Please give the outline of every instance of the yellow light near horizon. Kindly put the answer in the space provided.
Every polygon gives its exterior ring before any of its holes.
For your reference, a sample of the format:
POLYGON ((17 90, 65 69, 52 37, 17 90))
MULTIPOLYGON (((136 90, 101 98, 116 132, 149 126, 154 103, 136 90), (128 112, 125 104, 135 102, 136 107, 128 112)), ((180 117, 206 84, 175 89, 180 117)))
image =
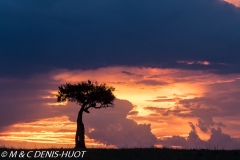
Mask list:
MULTIPOLYGON (((43 144, 39 146, 50 148, 61 146, 65 144, 73 147, 75 143, 75 135, 76 123, 74 122, 69 121, 67 116, 63 116, 61 117, 57 117, 49 118, 38 120, 34 122, 24 123, 19 123, 9 126, 5 132, 1 132, 0 135, 0 141, 2 145, 13 144, 11 147, 15 147, 19 146, 19 143, 26 142, 28 142, 32 144, 43 144), (67 125, 67 129, 71 130, 73 131, 58 131, 62 128, 65 128, 67 125), (49 147, 49 144, 53 144, 51 145, 49 147)), ((101 143, 96 142, 92 139, 91 139, 86 136, 85 137, 86 146, 90 148, 94 148, 94 146, 100 148, 115 148, 115 146, 107 146, 101 143)), ((25 148, 31 148, 28 144, 25 148)))
MULTIPOLYGON (((99 84, 102 83, 112 86, 116 89, 114 93, 118 99, 124 99, 129 101, 138 108, 135 108, 141 116, 145 116, 152 112, 145 110, 144 111, 144 107, 151 106, 155 106, 164 108, 168 108, 172 107, 181 99, 187 99, 192 98, 196 96, 201 96, 205 92, 205 88, 199 85, 197 81, 192 84, 187 82, 194 79, 198 80, 202 75, 201 73, 197 74, 193 71, 189 71, 173 69, 147 68, 125 67, 109 67, 105 68, 101 68, 94 70, 76 70, 70 71, 66 70, 62 70, 62 72, 53 73, 51 78, 60 83, 78 83, 82 81, 86 81, 88 79, 95 81, 96 76, 99 84), (156 98, 160 96, 164 96, 168 99, 174 99, 169 102, 160 102, 152 101, 158 99, 156 98), (175 83, 175 79, 180 79, 181 81, 175 83), (192 74, 191 79, 187 76, 192 74)), ((48 103, 48 105, 59 105, 56 103, 48 103)), ((55 91, 51 91, 51 94, 56 94, 57 90, 55 91)), ((54 95, 50 95, 51 98, 54 95)))
POLYGON ((58 106, 63 105, 63 106, 67 104, 67 102, 56 102, 54 103, 47 103, 47 105, 52 106, 58 106))
POLYGON ((144 116, 149 114, 150 112, 145 110, 144 107, 148 106, 152 106, 164 108, 170 108, 176 105, 177 102, 181 99, 188 99, 200 96, 204 93, 205 89, 204 88, 197 85, 193 85, 189 84, 179 83, 180 84, 175 84, 169 85, 162 87, 157 87, 154 89, 151 87, 147 88, 145 85, 144 89, 140 89, 141 85, 139 88, 123 86, 119 87, 117 91, 116 92, 117 97, 121 99, 126 99, 133 103, 133 104, 137 106, 137 109, 136 109, 139 113, 139 115, 144 116), (171 101, 167 101, 163 102, 159 101, 159 102, 153 100, 159 99, 157 97, 163 95, 167 98, 164 99, 172 99, 171 101))

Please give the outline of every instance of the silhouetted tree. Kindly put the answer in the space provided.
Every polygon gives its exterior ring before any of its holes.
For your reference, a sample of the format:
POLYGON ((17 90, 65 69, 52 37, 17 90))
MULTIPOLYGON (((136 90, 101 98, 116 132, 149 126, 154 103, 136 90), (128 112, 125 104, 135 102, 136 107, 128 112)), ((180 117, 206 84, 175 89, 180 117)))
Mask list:
POLYGON ((75 139, 75 148, 86 148, 85 143, 84 134, 85 136, 84 125, 82 119, 83 112, 89 113, 89 109, 92 108, 99 109, 103 108, 112 107, 114 106, 113 102, 115 98, 114 94, 112 93, 115 89, 112 87, 110 87, 105 84, 100 84, 100 85, 96 82, 92 83, 89 79, 88 82, 83 82, 75 84, 66 83, 65 85, 61 85, 59 86, 59 90, 57 96, 57 102, 64 102, 66 101, 75 102, 81 106, 81 107, 78 113, 77 123, 77 127, 75 139))

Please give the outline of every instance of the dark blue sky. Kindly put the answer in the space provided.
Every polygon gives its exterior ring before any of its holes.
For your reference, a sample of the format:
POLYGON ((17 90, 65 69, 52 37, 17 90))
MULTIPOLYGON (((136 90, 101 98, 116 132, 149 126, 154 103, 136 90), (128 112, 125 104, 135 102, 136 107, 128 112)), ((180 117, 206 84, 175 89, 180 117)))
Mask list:
POLYGON ((0 77, 23 77, 37 73, 46 72, 56 68, 79 69, 98 68, 96 67, 123 65, 132 66, 145 66, 169 68, 205 69, 217 73, 231 73, 240 71, 240 10, 232 5, 216 0, 177 0, 161 1, 153 0, 149 1, 137 0, 86 0, 81 1, 75 0, 70 1, 64 0, 51 1, 47 0, 0 0, 0 9, 0 77), (189 61, 208 61, 212 64, 207 66, 198 64, 190 65, 176 63, 180 60, 189 61))

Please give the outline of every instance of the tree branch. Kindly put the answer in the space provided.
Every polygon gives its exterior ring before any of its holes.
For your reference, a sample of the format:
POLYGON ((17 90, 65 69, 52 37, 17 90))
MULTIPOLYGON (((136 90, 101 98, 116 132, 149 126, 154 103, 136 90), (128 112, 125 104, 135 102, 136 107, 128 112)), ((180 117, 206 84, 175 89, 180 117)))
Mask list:
POLYGON ((101 104, 101 105, 97 107, 98 106, 93 106, 93 108, 98 109, 102 108, 103 106, 103 104, 101 104))

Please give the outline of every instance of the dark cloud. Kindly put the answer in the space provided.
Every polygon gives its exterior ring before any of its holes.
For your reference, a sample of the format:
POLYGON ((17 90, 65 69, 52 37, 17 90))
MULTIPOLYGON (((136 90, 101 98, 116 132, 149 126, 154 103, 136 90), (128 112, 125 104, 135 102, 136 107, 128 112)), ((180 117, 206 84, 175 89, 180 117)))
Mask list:
POLYGON ((202 130, 200 131, 207 132, 211 127, 215 126, 222 127, 226 127, 222 122, 218 122, 218 123, 213 121, 212 117, 208 116, 202 116, 201 119, 198 119, 198 123, 197 126, 202 130))
POLYGON ((19 79, 0 79, 0 91, 1 89, 0 98, 0 106, 1 110, 0 115, 0 128, 19 122, 28 122, 40 118, 44 118, 52 116, 57 114, 47 109, 46 104, 52 100, 48 99, 43 99, 42 97, 50 94, 47 89, 52 89, 55 84, 52 82, 48 81, 49 79, 45 77, 45 80, 36 78, 34 79, 23 80, 19 79), (48 112, 45 112, 46 109, 48 112))
POLYGON ((220 73, 239 72, 240 28, 240 16, 239 9, 222 1, 216 0, 203 0, 199 1, 185 0, 181 1, 177 0, 167 1, 146 1, 122 0, 114 1, 108 0, 104 1, 52 1, 40 0, 30 1, 24 0, 18 1, 16 0, 0 1, 0 21, 2 22, 0 26, 0 52, 1 56, 0 60, 1 76, 18 76, 22 77, 35 72, 43 72, 54 68, 83 69, 117 65, 162 67, 165 68, 171 67, 193 69, 209 69, 213 72, 220 73), (211 65, 206 66, 201 64, 191 65, 180 64, 176 61, 208 61, 211 65), (228 65, 220 65, 224 63, 228 65))
POLYGON ((190 123, 189 121, 189 124, 193 132, 196 132, 196 128, 191 121, 190 123))
POLYGON ((157 98, 159 99, 152 100, 148 100, 146 101, 153 102, 175 102, 180 99, 176 98, 177 99, 173 98, 157 98))
POLYGON ((136 74, 129 72, 125 71, 121 71, 123 72, 121 73, 131 76, 132 76, 136 74))
POLYGON ((134 83, 139 84, 143 84, 153 86, 157 86, 161 85, 162 86, 168 84, 165 82, 154 80, 141 80, 134 83))
POLYGON ((177 63, 180 63, 181 65, 181 63, 189 65, 197 64, 204 65, 210 65, 210 62, 206 61, 177 61, 177 63))
POLYGON ((165 108, 157 107, 147 106, 149 107, 144 107, 144 109, 152 111, 156 111, 157 113, 161 113, 166 111, 167 110, 169 109, 165 108))
POLYGON ((182 107, 179 111, 180 112, 174 112, 180 116, 181 116, 181 111, 190 111, 189 116, 193 115, 191 116, 203 117, 206 115, 210 115, 216 117, 221 117, 234 116, 238 115, 239 111, 239 100, 238 96, 240 92, 237 88, 236 90, 230 91, 225 91, 206 94, 205 96, 197 98, 185 100, 180 100, 179 103, 182 107))
POLYGON ((186 149, 197 149, 204 148, 204 141, 200 139, 197 133, 194 125, 193 125, 190 121, 189 124, 192 129, 189 133, 188 137, 185 138, 178 135, 172 136, 173 137, 164 138, 159 140, 159 143, 165 147, 170 148, 174 146, 178 146, 183 148, 186 149))
POLYGON ((143 75, 142 74, 138 74, 127 71, 122 71, 121 73, 125 74, 125 75, 138 77, 139 79, 143 78, 143 75))

